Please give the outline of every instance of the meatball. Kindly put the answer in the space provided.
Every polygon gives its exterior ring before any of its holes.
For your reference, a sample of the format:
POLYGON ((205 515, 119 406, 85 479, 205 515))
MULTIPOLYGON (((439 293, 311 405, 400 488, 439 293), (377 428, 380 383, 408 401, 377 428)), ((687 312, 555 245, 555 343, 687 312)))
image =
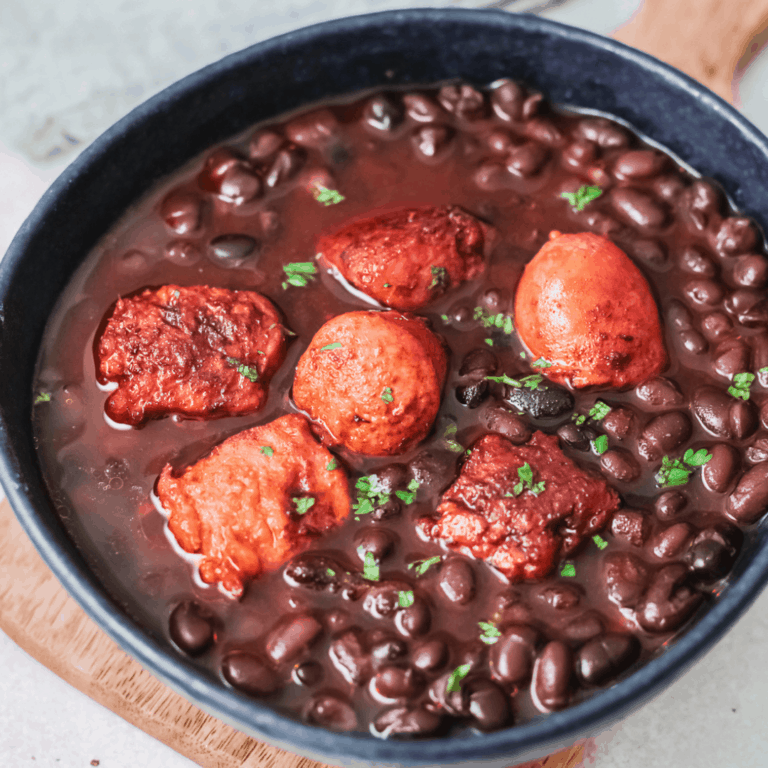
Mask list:
POLYGON ((156 494, 162 508, 169 517, 169 528, 184 551, 202 555, 199 565, 200 578, 207 583, 219 582, 224 590, 237 597, 243 593, 245 580, 259 575, 262 571, 275 569, 321 534, 339 524, 349 514, 350 500, 346 475, 331 453, 316 441, 305 418, 298 415, 287 415, 265 425, 246 430, 223 441, 206 456, 177 475, 169 464, 164 467, 157 483, 156 494))
POLYGON ((415 310, 424 306, 447 290, 479 275, 483 269, 487 229, 478 220, 458 207, 424 207, 403 209, 350 223, 340 229, 319 239, 317 249, 327 264, 335 268, 349 284, 385 306, 401 310, 415 310))
POLYGON ((429 432, 440 407, 441 392, 446 375, 447 357, 442 343, 421 318, 393 312, 361 311, 339 315, 321 327, 298 362, 292 395, 297 406, 315 420, 322 440, 330 445, 341 444, 358 453, 380 456, 402 453, 424 439, 429 432))
POLYGON ((247 414, 259 410, 267 399, 269 379, 283 362, 286 350, 285 333, 277 310, 267 298, 252 291, 235 291, 205 286, 184 287, 168 285, 155 289, 147 289, 133 296, 119 299, 94 347, 99 381, 117 386, 105 403, 106 415, 115 422, 136 426, 148 420, 172 414, 205 419, 247 414))
POLYGON ((616 246, 604 237, 589 233, 564 235, 553 231, 549 240, 526 267, 517 289, 515 304, 516 326, 521 339, 535 358, 543 358, 552 365, 543 371, 551 380, 575 387, 629 388, 655 376, 664 369, 667 359, 657 307, 644 276, 628 257, 616 246))
POLYGON ((438 519, 423 519, 418 525, 429 538, 445 540, 449 547, 485 560, 512 580, 547 577, 561 557, 568 555, 586 538, 600 531, 620 505, 619 496, 602 478, 588 474, 563 454, 559 447, 557 437, 537 431, 526 445, 515 445, 497 434, 488 434, 474 444, 457 480, 444 494, 437 509, 438 519))

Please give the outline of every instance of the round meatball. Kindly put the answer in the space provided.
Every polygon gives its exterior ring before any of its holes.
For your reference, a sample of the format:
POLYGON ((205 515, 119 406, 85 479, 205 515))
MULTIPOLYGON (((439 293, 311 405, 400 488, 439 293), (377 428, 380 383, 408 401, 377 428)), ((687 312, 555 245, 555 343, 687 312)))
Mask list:
POLYGON ((549 240, 526 267, 518 286, 515 301, 516 326, 521 339, 535 358, 543 358, 551 365, 543 371, 551 380, 577 388, 592 386, 621 389, 637 385, 661 372, 668 362, 657 307, 647 282, 641 272, 623 252, 606 238, 591 233, 563 234, 552 232, 549 240))
POLYGON ((321 437, 328 444, 341 444, 353 451, 369 455, 382 456, 402 453, 426 437, 439 410, 441 393, 446 374, 447 356, 441 341, 420 318, 395 312, 359 311, 334 317, 319 329, 297 365, 293 393, 294 403, 317 423, 321 437))
POLYGON ((349 515, 350 501, 346 475, 331 453, 317 442, 310 430, 308 421, 300 415, 287 415, 265 425, 246 430, 223 441, 206 456, 177 475, 170 464, 165 466, 158 480, 156 494, 163 511, 169 516, 169 528, 183 550, 202 556, 199 563, 200 578, 207 583, 219 582, 224 590, 235 596, 242 595, 245 580, 278 567, 323 532, 337 525, 349 515))
POLYGON ((347 224, 340 229, 319 239, 317 249, 328 265, 335 268, 350 285, 386 306, 401 310, 416 310, 466 280, 475 278, 482 272, 487 234, 485 225, 458 207, 423 206, 398 210, 347 224))

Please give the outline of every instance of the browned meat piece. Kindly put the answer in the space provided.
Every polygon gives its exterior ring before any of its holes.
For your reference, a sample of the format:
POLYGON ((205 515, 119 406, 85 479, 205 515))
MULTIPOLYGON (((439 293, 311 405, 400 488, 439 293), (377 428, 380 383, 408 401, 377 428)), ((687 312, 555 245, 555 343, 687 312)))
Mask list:
POLYGON ((441 341, 420 318, 393 312, 362 311, 344 314, 334 318, 320 328, 297 365, 293 394, 295 404, 319 424, 322 439, 329 444, 342 444, 351 450, 370 455, 389 455, 401 453, 424 439, 430 430, 440 406, 441 392, 446 373, 447 357, 441 341))
POLYGON ((214 448, 211 453, 177 475, 167 464, 158 479, 157 496, 163 508, 169 515, 169 528, 185 551, 204 555, 198 567, 202 581, 209 583, 220 582, 224 589, 235 596, 242 595, 245 580, 278 567, 322 533, 339 524, 349 514, 350 504, 346 474, 330 452, 316 442, 304 417, 288 414, 266 425, 253 428, 232 436, 214 448))
POLYGON ((560 558, 569 554, 586 538, 600 531, 620 505, 619 496, 605 481, 582 470, 563 454, 559 447, 557 438, 537 431, 526 445, 517 446, 496 434, 486 435, 475 444, 457 480, 443 496, 437 510, 439 518, 420 521, 422 531, 430 537, 447 540, 452 549, 468 552, 486 561, 513 580, 546 577, 560 558))
POLYGON ((105 404, 106 414, 115 422, 137 426, 150 419, 176 414, 191 418, 214 418, 252 413, 261 408, 266 400, 269 380, 284 360, 286 348, 285 333, 276 309, 266 297, 252 291, 235 291, 205 286, 184 287, 168 285, 155 290, 147 289, 131 297, 119 299, 94 347, 98 377, 102 384, 117 383, 105 404))
POLYGON ((408 208, 349 223, 337 231, 319 238, 317 249, 328 265, 335 267, 351 285, 386 306, 401 310, 415 310, 424 306, 450 288, 476 277, 482 272, 487 234, 485 226, 472 216, 457 207, 424 207, 408 208))

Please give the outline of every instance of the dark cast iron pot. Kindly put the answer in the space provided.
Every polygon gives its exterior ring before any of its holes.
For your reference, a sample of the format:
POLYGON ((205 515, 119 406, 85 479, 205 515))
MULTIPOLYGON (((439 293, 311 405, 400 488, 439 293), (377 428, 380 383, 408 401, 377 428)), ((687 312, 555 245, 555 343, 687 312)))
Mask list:
POLYGON ((332 21, 261 43, 195 73, 143 104, 99 138, 54 183, 18 233, 0 267, 0 478, 19 520, 54 573, 90 616, 140 663, 188 699, 245 732, 292 751, 334 763, 349 765, 505 765, 546 754, 608 726, 670 683, 722 636, 756 597, 768 578, 768 530, 763 525, 738 563, 730 583, 708 613, 663 654, 621 682, 568 709, 523 725, 488 734, 416 741, 380 740, 366 734, 339 734, 301 724, 206 677, 169 646, 127 617, 89 570, 55 514, 44 485, 33 442, 31 420, 33 371, 46 321, 63 288, 91 248, 125 210, 156 181, 204 150, 253 124, 321 99, 379 86, 429 83, 457 77, 483 85, 502 77, 517 78, 555 102, 603 111, 622 119, 722 185, 741 211, 768 226, 768 141, 734 109, 689 78, 651 58, 612 41, 541 19, 498 12, 453 9, 396 11, 332 21))

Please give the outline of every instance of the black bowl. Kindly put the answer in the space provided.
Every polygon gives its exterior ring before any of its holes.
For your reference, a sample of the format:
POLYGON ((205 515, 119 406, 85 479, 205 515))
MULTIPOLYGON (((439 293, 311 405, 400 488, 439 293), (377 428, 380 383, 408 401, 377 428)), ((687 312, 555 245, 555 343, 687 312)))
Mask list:
POLYGON ((734 570, 732 581, 708 613, 663 654, 621 682, 578 705, 521 726, 483 735, 417 741, 383 741, 364 734, 338 734, 301 724, 211 680, 171 649, 168 643, 149 634, 124 614, 90 571, 58 519, 46 491, 34 447, 31 423, 33 371, 45 324, 61 291, 90 249, 126 209, 155 182, 209 146, 261 121, 318 100, 379 86, 430 83, 457 77, 483 85, 505 76, 520 80, 557 103, 603 111, 623 120, 723 186, 738 209, 768 226, 768 141, 730 106, 684 75, 651 58, 609 40, 541 19, 498 12, 453 9, 396 11, 329 22, 261 43, 195 73, 142 105, 99 138, 57 180, 22 227, 0 266, 0 478, 19 520, 54 573, 90 616, 132 656, 188 699, 245 732, 293 751, 338 764, 415 765, 480 764, 497 767, 551 752, 614 722, 674 679, 721 637, 755 598, 768 578, 768 530, 762 525, 734 570))

